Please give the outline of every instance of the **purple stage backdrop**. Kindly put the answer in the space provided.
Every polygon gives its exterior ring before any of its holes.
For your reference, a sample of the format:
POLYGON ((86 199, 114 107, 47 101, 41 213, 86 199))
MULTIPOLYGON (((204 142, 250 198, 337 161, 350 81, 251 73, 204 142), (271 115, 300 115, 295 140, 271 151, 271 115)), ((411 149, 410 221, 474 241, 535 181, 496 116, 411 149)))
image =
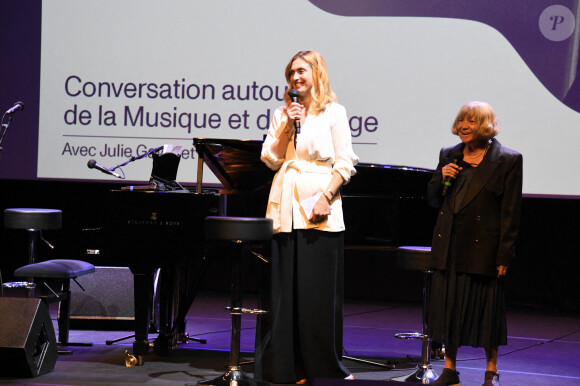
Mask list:
POLYGON ((36 179, 39 117, 39 104, 41 45, 41 0, 34 0, 19 2, 2 0, 0 16, 0 50, 2 57, 0 64, 0 110, 5 111, 14 105, 18 101, 23 101, 24 109, 14 114, 12 122, 9 126, 2 145, 3 149, 0 156, 0 177, 6 179, 36 179))

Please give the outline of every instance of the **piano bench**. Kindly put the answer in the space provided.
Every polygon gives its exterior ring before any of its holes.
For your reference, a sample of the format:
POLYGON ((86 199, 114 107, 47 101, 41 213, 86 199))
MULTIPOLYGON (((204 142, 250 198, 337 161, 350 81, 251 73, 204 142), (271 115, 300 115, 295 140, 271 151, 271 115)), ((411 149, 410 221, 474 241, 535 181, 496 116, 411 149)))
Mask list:
POLYGON ((15 270, 14 276, 22 278, 34 278, 36 283, 36 289, 39 289, 41 293, 39 297, 44 301, 46 305, 53 301, 59 301, 59 307, 58 317, 59 345, 86 345, 90 346, 92 344, 79 344, 68 342, 70 323, 70 299, 71 295, 70 286, 70 279, 76 280, 77 277, 95 272, 94 265, 83 261, 64 259, 55 259, 42 262, 26 265, 15 270))

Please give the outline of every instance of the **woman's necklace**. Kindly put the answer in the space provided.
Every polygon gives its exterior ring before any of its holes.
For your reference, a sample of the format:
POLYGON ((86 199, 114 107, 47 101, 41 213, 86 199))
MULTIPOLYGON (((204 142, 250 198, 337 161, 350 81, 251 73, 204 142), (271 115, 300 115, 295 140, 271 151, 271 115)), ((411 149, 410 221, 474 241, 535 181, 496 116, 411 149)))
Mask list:
MULTIPOLYGON (((488 150, 490 145, 490 142, 488 142, 485 148, 478 152, 470 153, 467 149, 466 147, 465 151, 465 155, 464 158, 470 159, 475 161, 476 160, 481 157, 483 158, 488 150)), ((465 161, 468 163, 473 166, 477 166, 481 163, 479 162, 473 162, 465 161)))
POLYGON ((484 150, 483 148, 479 153, 476 153, 470 154, 469 151, 466 151, 465 157, 468 158, 477 158, 483 154, 487 150, 487 146, 484 150))
POLYGON ((486 146, 478 152, 477 153, 477 148, 475 152, 470 152, 466 146, 465 150, 465 157, 472 158, 477 158, 483 154, 485 154, 487 151, 491 143, 490 141, 487 141, 486 146))

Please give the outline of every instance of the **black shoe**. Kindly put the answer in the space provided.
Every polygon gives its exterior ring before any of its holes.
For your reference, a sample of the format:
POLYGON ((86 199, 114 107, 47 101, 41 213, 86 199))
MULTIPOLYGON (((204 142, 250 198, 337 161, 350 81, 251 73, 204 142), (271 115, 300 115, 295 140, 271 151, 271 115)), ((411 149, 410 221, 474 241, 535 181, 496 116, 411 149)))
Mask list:
POLYGON ((499 374, 492 371, 486 371, 485 374, 485 381, 483 385, 481 386, 500 386, 499 379, 499 374))
POLYGON ((454 370, 448 369, 449 368, 444 368, 442 374, 437 378, 433 384, 442 385, 455 385, 460 383, 459 375, 460 373, 454 370))

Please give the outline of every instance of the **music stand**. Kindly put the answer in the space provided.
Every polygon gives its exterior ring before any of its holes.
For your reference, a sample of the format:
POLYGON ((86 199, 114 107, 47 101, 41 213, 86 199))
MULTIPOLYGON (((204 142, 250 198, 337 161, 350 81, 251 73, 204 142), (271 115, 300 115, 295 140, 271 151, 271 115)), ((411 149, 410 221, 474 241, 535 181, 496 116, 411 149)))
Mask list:
POLYGON ((171 152, 167 152, 162 154, 152 153, 153 161, 153 165, 149 182, 151 185, 155 185, 156 190, 170 191, 181 190, 184 188, 176 181, 177 172, 181 156, 171 152))

